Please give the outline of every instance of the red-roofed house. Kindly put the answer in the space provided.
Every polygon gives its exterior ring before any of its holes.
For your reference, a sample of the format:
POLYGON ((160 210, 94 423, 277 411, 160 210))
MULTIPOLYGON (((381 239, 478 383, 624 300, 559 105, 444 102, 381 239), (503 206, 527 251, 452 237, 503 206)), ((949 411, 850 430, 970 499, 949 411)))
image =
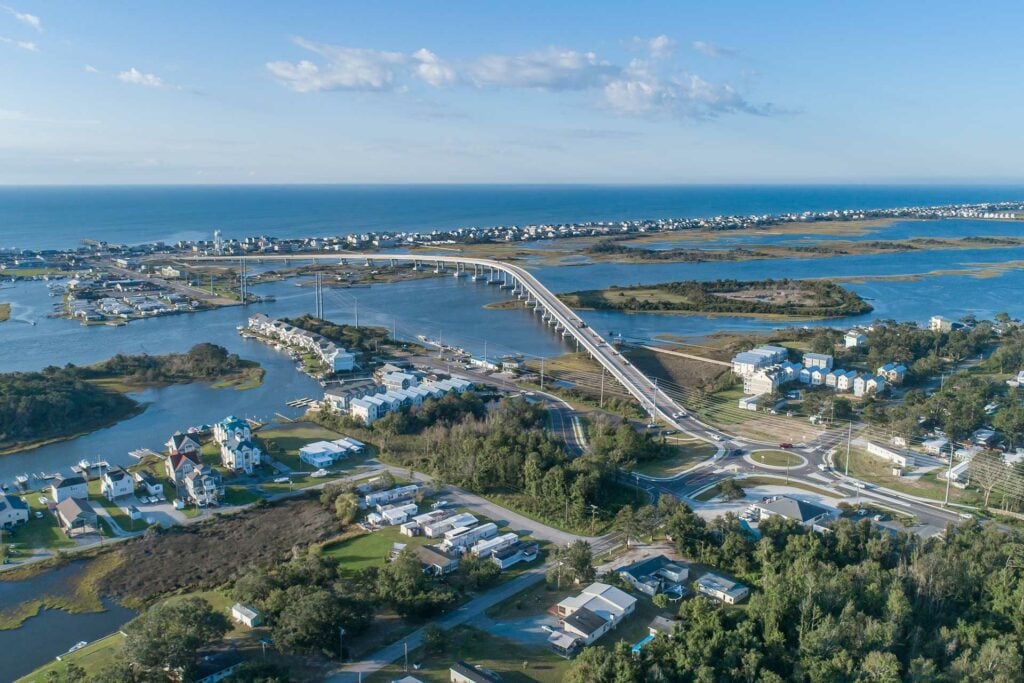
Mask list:
POLYGON ((186 453, 175 453, 168 456, 165 460, 165 465, 168 478, 176 485, 180 485, 183 481, 185 476, 200 466, 200 458, 198 453, 188 452, 186 453))

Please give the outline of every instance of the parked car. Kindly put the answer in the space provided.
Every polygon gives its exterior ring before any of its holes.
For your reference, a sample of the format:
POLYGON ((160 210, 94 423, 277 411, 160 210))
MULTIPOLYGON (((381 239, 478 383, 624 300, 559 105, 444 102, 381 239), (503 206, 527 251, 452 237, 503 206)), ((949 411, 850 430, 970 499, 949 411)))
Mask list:
POLYGON ((792 445, 794 444, 785 442, 779 444, 779 448, 784 449, 790 449, 794 446, 792 445))

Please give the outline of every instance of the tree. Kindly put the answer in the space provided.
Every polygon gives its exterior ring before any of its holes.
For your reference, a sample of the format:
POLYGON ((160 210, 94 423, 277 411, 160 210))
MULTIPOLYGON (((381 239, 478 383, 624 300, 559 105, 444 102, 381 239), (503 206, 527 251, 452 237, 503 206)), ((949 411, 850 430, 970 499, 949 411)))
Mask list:
POLYGON ((568 545, 555 549, 554 566, 548 573, 548 581, 560 586, 563 581, 574 583, 586 583, 594 580, 596 572, 593 566, 593 559, 591 547, 586 541, 578 540, 568 545))
POLYGON ((624 535, 627 551, 630 547, 630 539, 636 536, 638 532, 637 519, 634 511, 631 506, 627 505, 620 509, 615 519, 615 528, 624 535))
POLYGON ((729 478, 720 482, 718 486, 720 494, 727 500, 737 500, 742 498, 745 496, 745 492, 736 479, 729 478))
POLYGON ((295 585, 285 591, 286 597, 283 608, 274 620, 273 631, 274 642, 285 652, 318 651, 340 654, 338 650, 340 645, 339 630, 342 625, 341 614, 338 601, 328 590, 311 586, 295 585))
POLYGON ((971 460, 969 468, 971 481, 979 487, 984 494, 984 506, 988 507, 991 494, 997 485, 1005 481, 1010 472, 999 454, 989 451, 980 451, 971 460))
POLYGON ((224 614, 214 610, 206 600, 199 598, 186 598, 177 602, 160 604, 150 608, 128 625, 125 646, 126 656, 137 666, 147 671, 180 670, 190 676, 196 664, 196 653, 200 647, 223 637, 230 627, 227 618, 224 614))
POLYGON ((335 513, 341 523, 346 526, 352 523, 358 514, 359 510, 359 500, 355 493, 351 492, 340 494, 334 501, 335 513))
POLYGON ((448 633, 435 624, 431 623, 425 627, 422 636, 422 641, 424 649, 431 654, 438 654, 443 652, 447 649, 448 643, 448 633))

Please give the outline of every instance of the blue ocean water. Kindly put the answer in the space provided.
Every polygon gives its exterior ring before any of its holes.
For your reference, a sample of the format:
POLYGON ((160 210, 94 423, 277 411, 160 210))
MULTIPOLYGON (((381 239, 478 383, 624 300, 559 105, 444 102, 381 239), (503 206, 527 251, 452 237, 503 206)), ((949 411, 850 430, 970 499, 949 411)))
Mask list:
POLYGON ((0 187, 0 248, 66 248, 78 245, 83 237, 127 244, 164 240, 210 238, 214 229, 221 229, 226 238, 265 233, 281 237, 337 235, 363 231, 394 230, 425 231, 455 227, 746 214, 767 214, 809 210, 886 208, 913 205, 938 205, 1024 199, 1024 186, 545 186, 434 185, 430 186, 262 186, 0 187))

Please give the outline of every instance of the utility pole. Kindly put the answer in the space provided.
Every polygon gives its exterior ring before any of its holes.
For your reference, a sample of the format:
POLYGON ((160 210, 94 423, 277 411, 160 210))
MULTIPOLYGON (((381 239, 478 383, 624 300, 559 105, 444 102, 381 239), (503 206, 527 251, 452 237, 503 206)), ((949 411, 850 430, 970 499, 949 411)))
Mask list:
POLYGON ((947 471, 947 480, 943 507, 947 507, 949 502, 950 487, 951 481, 951 474, 953 458, 953 443, 950 439, 950 444, 949 463, 947 471))
POLYGON ((852 434, 852 419, 848 424, 848 435, 846 453, 845 473, 844 476, 849 477, 849 471, 850 449, 852 434))
POLYGON ((606 370, 603 365, 602 368, 601 380, 600 389, 600 395, 599 408, 603 408, 604 395, 605 387, 605 376, 606 370))
POLYGON ((343 639, 346 632, 345 628, 339 626, 339 661, 344 662, 343 639))

